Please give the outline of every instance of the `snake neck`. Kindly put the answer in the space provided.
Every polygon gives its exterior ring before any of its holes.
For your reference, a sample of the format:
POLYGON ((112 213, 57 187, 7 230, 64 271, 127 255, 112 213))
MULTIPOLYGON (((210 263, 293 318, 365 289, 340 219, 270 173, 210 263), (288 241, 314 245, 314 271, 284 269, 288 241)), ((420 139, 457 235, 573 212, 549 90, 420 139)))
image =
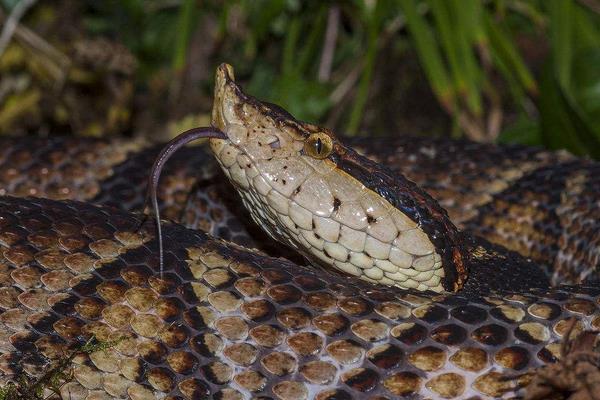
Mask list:
POLYGON ((330 131, 296 120, 281 108, 259 101, 245 94, 234 81, 231 67, 221 66, 217 72, 212 124, 227 135, 227 139, 211 139, 211 148, 226 175, 240 194, 243 202, 255 221, 271 236, 320 264, 338 269, 371 282, 421 290, 456 291, 463 287, 468 273, 462 244, 456 227, 451 223, 446 212, 435 200, 409 180, 362 156, 336 139, 330 131))

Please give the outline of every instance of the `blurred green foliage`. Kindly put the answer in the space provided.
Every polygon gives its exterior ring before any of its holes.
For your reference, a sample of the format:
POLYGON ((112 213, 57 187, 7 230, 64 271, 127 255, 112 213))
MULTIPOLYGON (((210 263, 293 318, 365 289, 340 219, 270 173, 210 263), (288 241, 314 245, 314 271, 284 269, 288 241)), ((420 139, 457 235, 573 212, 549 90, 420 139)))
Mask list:
MULTIPOLYGON (((416 57, 431 92, 451 122, 447 133, 483 141, 517 142, 567 149, 575 153, 600 157, 600 0, 334 0, 328 1, 272 0, 108 0, 101 2, 86 0, 82 3, 83 27, 89 34, 110 37, 126 45, 138 59, 138 85, 143 86, 160 76, 171 76, 175 82, 200 63, 212 71, 219 62, 230 62, 249 92, 260 98, 279 104, 300 119, 328 124, 349 135, 364 134, 364 115, 387 98, 373 96, 373 83, 377 80, 390 88, 406 77, 390 74, 378 78, 379 65, 416 57)), ((213 72, 203 72, 201 81, 192 83, 209 98, 213 72)), ((15 0, 1 0, 8 9, 15 0)))

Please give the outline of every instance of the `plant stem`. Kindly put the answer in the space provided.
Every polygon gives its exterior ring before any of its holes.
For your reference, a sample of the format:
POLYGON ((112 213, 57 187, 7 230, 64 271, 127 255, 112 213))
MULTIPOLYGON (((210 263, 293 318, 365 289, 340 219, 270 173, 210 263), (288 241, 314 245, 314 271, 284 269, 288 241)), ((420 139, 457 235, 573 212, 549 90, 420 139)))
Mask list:
POLYGON ((378 35, 377 23, 373 14, 371 18, 368 29, 368 37, 367 52, 365 56, 365 62, 363 71, 356 96, 350 116, 350 119, 347 128, 347 135, 354 136, 356 135, 362 119, 364 108, 367 102, 371 79, 373 72, 377 53, 378 35))

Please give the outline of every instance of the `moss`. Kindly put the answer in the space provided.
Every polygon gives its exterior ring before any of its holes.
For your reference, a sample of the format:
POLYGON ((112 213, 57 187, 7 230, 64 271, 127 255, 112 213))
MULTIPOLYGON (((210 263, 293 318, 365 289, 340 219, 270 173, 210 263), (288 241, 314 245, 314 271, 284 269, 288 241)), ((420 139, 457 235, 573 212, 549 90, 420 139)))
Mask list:
POLYGON ((44 400, 56 397, 60 399, 60 390, 63 385, 71 381, 73 377, 70 366, 74 358, 80 353, 89 354, 98 351, 106 350, 120 343, 126 337, 121 337, 111 341, 99 341, 92 337, 86 342, 77 347, 66 357, 57 362, 49 368, 48 372, 38 378, 31 377, 23 373, 17 376, 14 381, 9 382, 0 388, 0 400, 44 400))

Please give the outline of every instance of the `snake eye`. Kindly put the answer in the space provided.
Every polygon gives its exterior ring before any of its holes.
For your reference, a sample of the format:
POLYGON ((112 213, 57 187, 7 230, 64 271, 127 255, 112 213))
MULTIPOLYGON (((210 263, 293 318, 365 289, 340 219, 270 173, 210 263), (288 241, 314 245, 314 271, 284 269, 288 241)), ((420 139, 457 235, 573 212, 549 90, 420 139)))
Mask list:
POLYGON ((333 149, 333 144, 332 140, 330 136, 321 132, 312 134, 307 138, 304 144, 304 152, 308 155, 314 158, 319 159, 323 159, 330 155, 333 149))

